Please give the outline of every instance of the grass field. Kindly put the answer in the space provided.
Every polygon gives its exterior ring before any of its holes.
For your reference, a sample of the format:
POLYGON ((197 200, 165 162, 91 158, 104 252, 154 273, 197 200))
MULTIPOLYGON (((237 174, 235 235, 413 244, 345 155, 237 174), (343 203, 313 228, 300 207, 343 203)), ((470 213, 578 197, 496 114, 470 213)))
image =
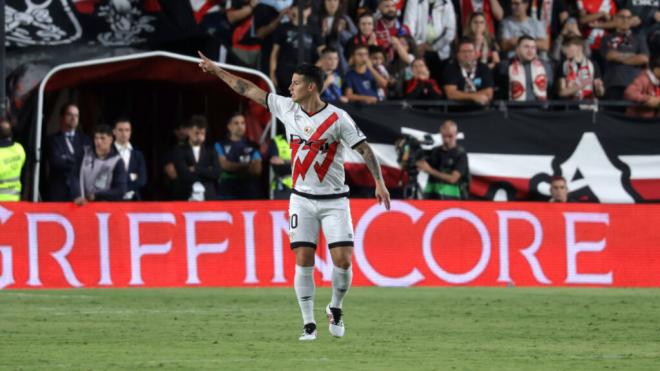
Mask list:
POLYGON ((345 302, 346 338, 330 338, 322 312, 330 293, 328 289, 317 290, 316 311, 320 329, 317 341, 302 343, 297 340, 302 325, 292 289, 128 289, 0 291, 0 369, 42 370, 113 369, 133 370, 148 369, 254 369, 457 370, 602 370, 607 369, 660 370, 660 289, 411 288, 353 288, 345 302))

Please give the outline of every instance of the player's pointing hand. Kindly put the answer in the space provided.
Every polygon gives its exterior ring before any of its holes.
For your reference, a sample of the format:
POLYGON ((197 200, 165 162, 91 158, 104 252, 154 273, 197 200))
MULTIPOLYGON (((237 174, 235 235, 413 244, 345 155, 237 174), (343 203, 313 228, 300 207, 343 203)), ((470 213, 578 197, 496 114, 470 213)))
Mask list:
POLYGON ((210 74, 217 75, 222 69, 218 66, 212 61, 199 51, 198 50, 198 54, 202 60, 199 64, 200 69, 205 72, 210 74))

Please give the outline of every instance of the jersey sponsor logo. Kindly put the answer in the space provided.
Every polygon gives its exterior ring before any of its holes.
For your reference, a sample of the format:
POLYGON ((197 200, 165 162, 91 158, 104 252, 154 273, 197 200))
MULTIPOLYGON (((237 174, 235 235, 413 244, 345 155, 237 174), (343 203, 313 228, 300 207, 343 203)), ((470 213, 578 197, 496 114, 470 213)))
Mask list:
POLYGON ((304 180, 308 171, 318 154, 322 151, 322 147, 327 146, 326 156, 322 164, 315 164, 314 168, 317 174, 321 183, 334 159, 339 142, 327 144, 325 140, 320 140, 321 136, 338 120, 339 116, 334 112, 319 126, 309 139, 304 140, 304 138, 291 136, 290 147, 292 151, 292 156, 295 160, 293 167, 293 173, 292 175, 294 188, 299 176, 304 180), (307 149, 308 151, 304 159, 300 160, 297 156, 299 149, 301 149, 301 144, 303 149, 307 149))

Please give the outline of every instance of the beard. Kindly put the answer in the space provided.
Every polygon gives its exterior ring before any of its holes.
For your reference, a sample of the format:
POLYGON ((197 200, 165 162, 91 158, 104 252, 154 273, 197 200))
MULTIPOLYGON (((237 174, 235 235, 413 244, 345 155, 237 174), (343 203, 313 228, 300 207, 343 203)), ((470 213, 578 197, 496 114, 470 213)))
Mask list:
POLYGON ((396 12, 394 12, 390 13, 382 14, 382 16, 385 20, 390 21, 396 19, 396 12))

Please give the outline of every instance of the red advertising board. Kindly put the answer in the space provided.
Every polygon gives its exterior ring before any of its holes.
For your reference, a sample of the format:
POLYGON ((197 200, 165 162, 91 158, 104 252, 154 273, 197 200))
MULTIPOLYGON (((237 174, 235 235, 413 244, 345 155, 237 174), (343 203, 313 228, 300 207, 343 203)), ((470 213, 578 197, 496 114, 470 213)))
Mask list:
MULTIPOLYGON (((355 229, 354 286, 447 286, 454 285, 499 286, 513 284, 520 286, 567 286, 660 287, 660 205, 632 205, 395 201, 389 212, 371 200, 353 200, 351 204, 355 229)), ((137 287, 232 286, 237 287, 272 286, 291 286, 293 281, 294 261, 287 238, 288 220, 286 201, 235 201, 196 203, 91 203, 83 207, 62 203, 0 203, 0 288, 137 287)), ((332 265, 326 246, 317 249, 316 283, 321 286, 329 285, 332 265)))

